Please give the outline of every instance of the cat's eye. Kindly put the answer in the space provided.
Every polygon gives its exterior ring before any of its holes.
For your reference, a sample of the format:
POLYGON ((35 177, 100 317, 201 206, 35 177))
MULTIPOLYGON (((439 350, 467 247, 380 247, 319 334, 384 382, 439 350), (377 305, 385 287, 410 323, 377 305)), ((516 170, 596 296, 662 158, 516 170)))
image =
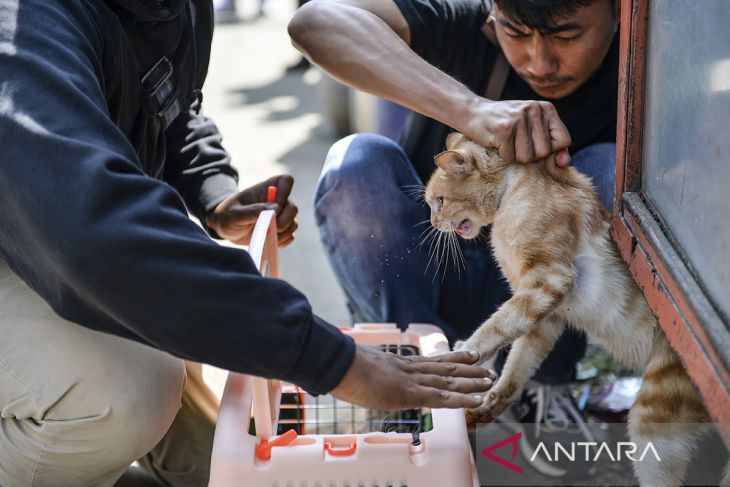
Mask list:
POLYGON ((442 196, 440 196, 436 198, 437 202, 437 209, 439 210, 443 207, 444 199, 442 196))

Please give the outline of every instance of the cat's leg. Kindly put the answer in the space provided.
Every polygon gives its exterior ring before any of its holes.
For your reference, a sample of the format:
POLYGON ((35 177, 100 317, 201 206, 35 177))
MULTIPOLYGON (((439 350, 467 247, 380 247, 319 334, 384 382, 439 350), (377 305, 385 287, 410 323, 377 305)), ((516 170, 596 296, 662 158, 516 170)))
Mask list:
POLYGON ((637 445, 637 455, 642 453, 651 445, 658 454, 647 453, 642 461, 634 462, 634 470, 642 486, 680 486, 698 439, 710 427, 708 423, 710 419, 697 391, 677 357, 670 347, 662 332, 656 336, 649 363, 637 398, 630 411, 629 430, 632 441, 637 445))
POLYGON ((466 341, 457 345, 456 350, 471 350, 480 352, 482 362, 488 360, 499 350, 535 328, 536 324, 552 312, 574 285, 575 274, 572 265, 555 263, 551 265, 536 266, 527 271, 521 279, 512 297, 506 302, 466 341))
POLYGON ((486 395, 482 405, 472 412, 479 422, 488 422, 496 418, 511 404, 519 397, 526 383, 534 374, 553 347, 565 328, 564 320, 550 316, 542 320, 530 331, 516 340, 512 345, 501 375, 495 385, 486 395))

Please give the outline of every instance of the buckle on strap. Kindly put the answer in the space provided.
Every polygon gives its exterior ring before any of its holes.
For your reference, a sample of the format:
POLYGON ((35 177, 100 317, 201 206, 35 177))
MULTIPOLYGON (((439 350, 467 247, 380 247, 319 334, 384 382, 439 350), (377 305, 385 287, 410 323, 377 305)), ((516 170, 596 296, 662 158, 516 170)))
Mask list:
POLYGON ((172 63, 167 57, 163 56, 143 77, 141 81, 143 92, 143 105, 148 114, 161 119, 166 130, 176 117, 182 112, 182 104, 179 99, 177 86, 176 86, 172 77, 174 71, 172 63))

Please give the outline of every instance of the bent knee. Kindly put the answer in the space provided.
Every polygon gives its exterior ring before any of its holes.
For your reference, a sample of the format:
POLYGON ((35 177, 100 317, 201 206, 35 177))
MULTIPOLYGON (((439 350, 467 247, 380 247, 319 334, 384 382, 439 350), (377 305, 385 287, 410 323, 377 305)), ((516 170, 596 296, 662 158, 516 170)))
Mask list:
POLYGON ((75 438, 82 438, 100 451, 109 451, 123 463, 133 461, 149 452, 162 438, 168 430, 180 407, 185 378, 184 362, 165 353, 150 349, 150 354, 145 357, 135 357, 135 363, 123 368, 112 370, 102 368, 74 385, 63 398, 63 406, 53 413, 53 428, 63 432, 60 441, 73 442, 75 438))
POLYGON ((24 484, 32 478, 32 485, 111 485, 131 463, 145 455, 158 444, 170 427, 180 407, 185 374, 183 361, 157 351, 157 356, 147 361, 138 361, 124 373, 109 374, 103 383, 98 382, 104 367, 89 366, 90 372, 88 376, 72 383, 39 420, 34 417, 4 419, 0 443, 11 462, 10 468, 0 468, 0 481, 11 479, 10 485, 24 484), (143 373, 139 373, 145 366, 150 368, 143 373))
POLYGON ((397 189, 399 180, 416 178, 415 172, 401 147, 391 139, 378 134, 363 133, 348 136, 335 143, 328 152, 315 194, 315 205, 327 194, 335 193, 341 197, 357 199, 372 193, 376 187, 379 194, 387 192, 389 188, 397 189))
POLYGON ((331 171, 356 168, 363 164, 370 166, 379 163, 383 155, 393 154, 393 156, 403 154, 402 148, 391 139, 380 134, 366 133, 359 133, 350 135, 336 142, 328 151, 322 173, 323 175, 331 171))
POLYGON ((125 387, 112 387, 106 398, 110 411, 108 429, 119 433, 117 438, 126 438, 127 454, 134 460, 149 452, 162 438, 168 430, 181 406, 181 400, 186 377, 184 361, 165 354, 154 358, 145 371, 127 382, 125 387))

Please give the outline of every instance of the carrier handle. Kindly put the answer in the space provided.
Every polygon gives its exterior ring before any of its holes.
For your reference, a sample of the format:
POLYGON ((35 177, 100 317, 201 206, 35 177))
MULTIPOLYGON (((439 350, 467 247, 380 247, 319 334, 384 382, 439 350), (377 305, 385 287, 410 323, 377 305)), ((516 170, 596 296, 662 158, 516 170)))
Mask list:
MULTIPOLYGON (((275 278, 279 277, 278 247, 276 221, 276 215, 274 210, 265 210, 260 213, 252 234, 248 251, 254 263, 262 276, 275 278)), ((281 393, 281 382, 277 380, 269 380, 257 377, 252 377, 252 397, 254 416, 256 423, 256 434, 261 443, 266 442, 276 433, 281 393)), ((268 186, 267 191, 267 201, 271 203, 275 201, 277 193, 277 186, 268 186)))
POLYGON ((356 450, 357 445, 356 441, 352 441, 349 446, 335 448, 333 444, 328 441, 324 441, 324 448, 326 452, 333 456, 341 457, 346 456, 350 456, 354 454, 356 450))

